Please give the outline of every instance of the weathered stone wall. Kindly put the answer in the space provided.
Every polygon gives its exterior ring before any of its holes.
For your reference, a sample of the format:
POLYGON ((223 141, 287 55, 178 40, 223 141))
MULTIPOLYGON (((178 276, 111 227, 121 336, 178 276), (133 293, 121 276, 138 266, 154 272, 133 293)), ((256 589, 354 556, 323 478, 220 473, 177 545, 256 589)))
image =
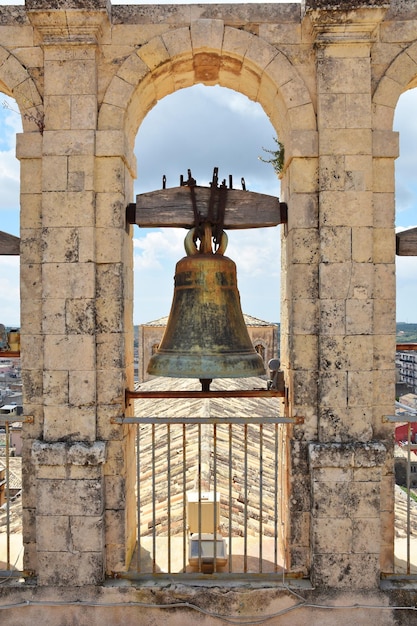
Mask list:
MULTIPOLYGON (((36 574, 39 587, 98 585, 106 573, 125 571, 135 542, 134 459, 133 430, 111 421, 125 414, 124 391, 133 385, 132 270, 132 232, 125 222, 125 208, 131 201, 136 166, 133 151, 136 131, 149 110, 165 95, 200 82, 232 88, 261 103, 285 146, 286 161, 282 181, 282 200, 288 203, 288 223, 282 230, 282 281, 281 358, 288 390, 287 415, 304 417, 304 423, 289 428, 283 443, 282 532, 289 568, 311 577, 317 588, 358 589, 377 587, 380 573, 393 571, 393 470, 392 433, 382 417, 393 412, 395 373, 395 305, 394 162, 398 152, 398 137, 392 130, 394 109, 401 93, 417 84, 417 2, 413 0, 326 1, 304 0, 302 4, 113 6, 102 0, 27 0, 24 7, 0 7, 0 81, 4 92, 15 97, 22 115, 23 131, 17 138, 17 154, 21 164, 21 338, 25 413, 35 417, 24 429, 24 521, 25 567, 36 574)), ((250 601, 241 614, 252 614, 250 601)))

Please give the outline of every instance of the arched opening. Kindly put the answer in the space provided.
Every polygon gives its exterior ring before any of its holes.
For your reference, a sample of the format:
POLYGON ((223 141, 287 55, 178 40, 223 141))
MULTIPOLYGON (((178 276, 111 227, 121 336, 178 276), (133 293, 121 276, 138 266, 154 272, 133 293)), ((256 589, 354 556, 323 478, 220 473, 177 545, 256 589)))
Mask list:
POLYGON ((0 183, 2 191, 0 202, 0 282, 1 304, 0 323, 4 332, 0 341, 0 511, 0 569, 23 569, 22 506, 22 424, 17 421, 22 413, 22 384, 20 359, 16 354, 20 348, 19 344, 14 345, 11 341, 13 330, 20 330, 20 260, 19 253, 20 217, 19 204, 20 182, 19 163, 16 158, 16 134, 22 131, 21 117, 16 102, 8 96, 1 94, 2 105, 0 111, 0 183), (13 413, 16 417, 14 422, 10 417, 13 413))
POLYGON ((417 415, 417 351, 410 348, 417 342, 417 255, 411 254, 404 255, 403 243, 399 244, 398 237, 404 235, 417 227, 417 185, 415 147, 417 140, 417 127, 413 113, 417 104, 417 89, 410 89, 401 95, 397 104, 394 120, 394 129, 399 131, 400 153, 395 169, 396 197, 395 225, 397 236, 396 277, 396 304, 397 346, 404 346, 396 352, 397 381, 396 386, 396 399, 397 403, 395 429, 395 450, 394 454, 395 476, 395 571, 404 575, 417 572, 416 550, 417 540, 416 525, 417 517, 414 502, 417 496, 415 477, 417 469, 417 457, 413 445, 416 440, 417 431, 415 422, 407 421, 408 417, 417 415))
MULTIPOLYGON (((259 104, 236 92, 226 88, 197 86, 178 91, 160 101, 147 115, 138 132, 135 152, 138 164, 138 177, 135 187, 135 194, 162 189, 162 176, 166 175, 168 188, 179 186, 180 175, 186 176, 189 168, 198 185, 209 186, 214 166, 218 167, 220 179, 233 175, 233 186, 240 190, 243 177, 248 190, 275 196, 280 196, 280 184, 272 166, 261 161, 259 157, 268 158, 263 148, 273 149, 275 131, 259 104)), ((230 231, 227 253, 237 264, 239 287, 244 312, 270 322, 279 321, 279 260, 280 256, 279 233, 277 227, 230 231)), ((184 254, 184 229, 135 229, 134 239, 135 253, 135 301, 134 324, 146 323, 168 314, 171 302, 175 264, 184 254)))
MULTIPOLYGON (((223 573, 279 572, 283 563, 278 538, 278 458, 279 442, 277 401, 273 407, 268 400, 217 402, 217 415, 208 401, 161 401, 150 406, 143 400, 135 409, 136 416, 154 420, 153 426, 143 423, 138 431, 136 446, 140 467, 158 467, 158 485, 138 471, 138 543, 142 550, 133 561, 140 573, 204 571, 202 558, 206 548, 223 573), (270 417, 270 424, 251 424, 249 419, 256 414, 257 418, 270 417), (204 536, 207 546, 197 541, 197 553, 193 556, 193 537, 204 536), (180 422, 185 418, 198 420, 193 424, 180 422), (219 424, 218 417, 236 420, 219 424), (219 537, 215 548, 211 536, 219 537), (176 423, 163 422, 161 417, 176 423)), ((135 150, 138 163, 137 193, 162 188, 162 175, 167 177, 167 187, 179 185, 179 177, 190 169, 199 186, 209 186, 214 167, 219 167, 219 180, 233 176, 233 188, 240 188, 242 177, 248 190, 279 196, 279 181, 272 167, 259 159, 269 157, 262 148, 273 149, 275 132, 259 105, 228 89, 198 85, 178 92, 161 100, 147 116, 139 129, 135 150)), ((155 345, 153 332, 169 312, 172 298, 175 263, 184 255, 184 230, 166 228, 134 233, 135 261, 135 323, 150 322, 149 350, 139 345, 137 355, 151 354, 155 345)), ((280 231, 276 228, 229 232, 229 246, 226 254, 236 262, 243 313, 273 322, 279 321, 280 231)), ((156 379, 149 382, 149 389, 165 389, 166 382, 156 379)), ((264 359, 266 345, 258 341, 256 348, 264 359)), ((185 381, 174 381, 172 389, 181 388, 185 381)), ((276 348, 274 327, 271 349, 276 348)), ((143 371, 147 365, 139 363, 138 371, 143 371)), ((144 338, 143 329, 137 335, 144 338)), ((194 380, 184 388, 190 389, 194 380)))

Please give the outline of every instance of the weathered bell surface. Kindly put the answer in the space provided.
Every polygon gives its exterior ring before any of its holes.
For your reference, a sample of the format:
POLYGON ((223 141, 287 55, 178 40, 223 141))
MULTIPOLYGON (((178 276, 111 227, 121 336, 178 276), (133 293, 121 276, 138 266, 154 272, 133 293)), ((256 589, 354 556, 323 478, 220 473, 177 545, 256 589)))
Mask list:
POLYGON ((236 267, 234 261, 222 255, 225 245, 215 253, 191 251, 186 242, 187 255, 176 264, 174 296, 165 332, 157 351, 150 359, 147 371, 150 375, 183 378, 195 378, 204 379, 246 377, 262 375, 265 371, 263 360, 253 347, 242 314, 237 286, 236 267))

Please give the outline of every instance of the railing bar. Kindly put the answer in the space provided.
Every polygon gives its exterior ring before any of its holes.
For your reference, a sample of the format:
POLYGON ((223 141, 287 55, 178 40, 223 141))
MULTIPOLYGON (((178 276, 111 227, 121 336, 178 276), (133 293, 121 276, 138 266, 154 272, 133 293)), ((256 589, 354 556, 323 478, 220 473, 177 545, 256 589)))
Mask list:
POLYGON ((152 424, 152 522, 153 520, 152 529, 152 570, 155 575, 156 569, 156 487, 155 464, 155 424, 152 424))
POLYGON ((262 423, 259 427, 259 493, 259 559, 259 573, 262 573, 263 545, 263 428, 262 423))
POLYGON ((274 430, 274 495, 274 571, 277 572, 278 568, 278 444, 279 446, 278 437, 278 426, 276 423, 274 430))
POLYGON ((171 573, 171 437, 170 424, 167 424, 167 490, 167 509, 168 543, 167 547, 168 555, 168 573, 171 573))
MULTIPOLYGON (((247 423, 256 424, 261 424, 299 423, 300 417, 289 418, 285 417, 260 417, 254 416, 249 418, 244 416, 224 417, 219 418, 213 417, 162 417, 154 416, 138 417, 134 416, 130 417, 116 417, 112 419, 112 423, 117 424, 130 424, 134 423, 153 424, 172 424, 176 423, 181 424, 243 424, 247 423)), ((387 421, 391 416, 386 416, 387 421)), ((404 419, 396 421, 408 421, 404 419)), ((417 422, 417 414, 416 419, 417 422)))
POLYGON ((214 561, 213 566, 213 570, 215 574, 217 571, 217 507, 221 505, 217 501, 217 429, 216 424, 213 424, 213 483, 214 497, 213 516, 214 536, 213 557, 214 561))
POLYGON ((7 424, 19 422, 24 423, 33 423, 34 419, 33 416, 14 415, 12 416, 9 414, 0 414, 0 424, 5 425, 7 424))
POLYGON ((182 463, 183 472, 182 470, 183 490, 183 571, 186 572, 186 551, 187 547, 186 543, 187 527, 186 513, 187 515, 186 506, 186 428, 184 423, 182 426, 182 451, 183 449, 182 457, 183 465, 182 463))
POLYGON ((246 423, 244 426, 244 573, 247 573, 247 564, 248 560, 247 549, 247 535, 248 531, 247 522, 247 508, 248 486, 248 479, 247 472, 248 468, 247 459, 248 445, 247 438, 247 434, 248 428, 246 423))
POLYGON ((141 570, 141 531, 140 533, 141 525, 141 481, 140 477, 141 467, 140 440, 140 427, 141 426, 137 425, 136 432, 136 457, 137 474, 136 478, 137 484, 136 483, 137 495, 137 545, 136 564, 136 568, 139 573, 141 570))
POLYGON ((228 442, 229 444, 228 450, 229 472, 229 486, 229 510, 228 533, 228 539, 229 543, 228 550, 229 554, 228 563, 228 570, 230 574, 232 571, 232 482, 233 478, 232 457, 232 424, 229 424, 228 432, 229 436, 228 442))
POLYGON ((406 566, 408 576, 411 572, 411 555, 410 551, 411 545, 410 539, 411 519, 411 496, 410 492, 411 486, 411 452, 410 448, 411 440, 411 424, 409 421, 407 432, 408 447, 407 454, 407 517, 407 537, 406 541, 407 551, 407 562, 406 566))
POLYGON ((7 570, 11 569, 10 542, 10 464, 9 460, 10 452, 10 443, 9 436, 10 438, 9 427, 9 421, 5 422, 6 430, 6 472, 6 531, 7 539, 6 537, 7 545, 7 570))
POLYGON ((201 431, 201 424, 198 424, 198 503, 197 507, 198 513, 198 572, 201 573, 202 569, 201 539, 202 532, 201 531, 202 527, 201 510, 201 454, 202 450, 201 431))

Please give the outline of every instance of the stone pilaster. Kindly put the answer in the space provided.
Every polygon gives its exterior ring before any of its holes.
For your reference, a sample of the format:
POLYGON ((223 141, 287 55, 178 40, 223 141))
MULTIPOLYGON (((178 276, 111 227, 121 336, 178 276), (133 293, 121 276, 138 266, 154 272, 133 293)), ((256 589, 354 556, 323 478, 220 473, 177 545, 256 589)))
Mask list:
POLYGON ((96 442, 91 444, 77 443, 47 443, 35 440, 32 447, 32 456, 37 476, 36 538, 38 566, 37 580, 40 585, 73 585, 77 586, 101 584, 104 573, 105 557, 103 552, 104 530, 104 492, 103 469, 105 458, 106 446, 104 442, 96 442))
POLYGON ((312 546, 312 581, 315 586, 349 589, 370 589, 378 587, 380 574, 381 512, 381 483, 386 455, 386 449, 381 443, 349 444, 326 443, 309 445, 309 464, 311 476, 312 510, 313 518, 311 538, 312 546))

